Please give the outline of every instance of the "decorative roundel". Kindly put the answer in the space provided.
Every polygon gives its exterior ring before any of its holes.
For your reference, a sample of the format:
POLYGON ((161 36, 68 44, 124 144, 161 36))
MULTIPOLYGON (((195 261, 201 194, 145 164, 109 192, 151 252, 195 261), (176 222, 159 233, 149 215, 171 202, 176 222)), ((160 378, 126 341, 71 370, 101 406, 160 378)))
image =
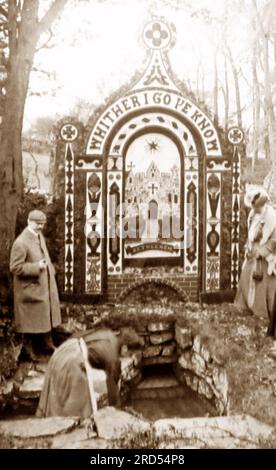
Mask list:
POLYGON ((144 29, 143 36, 144 41, 147 47, 158 50, 164 49, 168 47, 172 39, 172 35, 169 27, 165 23, 158 20, 153 20, 146 25, 144 29))
POLYGON ((229 129, 228 132, 227 136, 230 143, 234 145, 238 145, 242 143, 244 139, 244 132, 238 127, 236 126, 229 129))
POLYGON ((61 138, 65 141, 68 142, 72 142, 76 140, 78 136, 78 130, 76 126, 68 123, 63 125, 60 131, 61 138))

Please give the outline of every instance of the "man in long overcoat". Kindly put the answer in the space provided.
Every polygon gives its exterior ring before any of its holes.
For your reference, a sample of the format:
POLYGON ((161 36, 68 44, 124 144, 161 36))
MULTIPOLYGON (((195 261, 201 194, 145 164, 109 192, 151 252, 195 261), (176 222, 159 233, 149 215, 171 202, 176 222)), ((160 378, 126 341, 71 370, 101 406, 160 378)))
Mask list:
POLYGON ((55 268, 51 262, 42 231, 46 221, 46 216, 42 211, 34 210, 29 213, 28 220, 28 225, 14 242, 11 252, 10 263, 10 270, 14 276, 14 300, 15 328, 18 333, 23 333, 23 342, 25 351, 32 360, 36 359, 34 348, 34 343, 39 339, 39 346, 43 352, 53 352, 54 348, 51 333, 52 329, 58 326, 61 322, 60 308, 58 292, 55 277, 55 268))

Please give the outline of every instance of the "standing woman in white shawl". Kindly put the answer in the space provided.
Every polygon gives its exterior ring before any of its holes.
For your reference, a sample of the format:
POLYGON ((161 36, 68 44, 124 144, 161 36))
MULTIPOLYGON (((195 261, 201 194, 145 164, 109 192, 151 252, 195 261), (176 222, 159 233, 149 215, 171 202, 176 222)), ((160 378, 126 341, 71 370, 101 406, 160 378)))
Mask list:
POLYGON ((251 208, 248 220, 248 238, 246 246, 245 259, 234 304, 239 308, 251 310, 255 315, 268 318, 268 326, 267 335, 276 339, 276 212, 270 203, 268 194, 262 189, 247 194, 245 198, 245 204, 251 208))

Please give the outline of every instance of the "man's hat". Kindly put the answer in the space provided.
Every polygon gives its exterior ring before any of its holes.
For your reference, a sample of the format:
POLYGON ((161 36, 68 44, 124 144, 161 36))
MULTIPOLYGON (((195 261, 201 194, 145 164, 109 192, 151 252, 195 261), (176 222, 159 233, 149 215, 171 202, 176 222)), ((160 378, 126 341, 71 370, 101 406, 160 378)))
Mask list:
POLYGON ((37 222, 42 223, 46 222, 46 216, 42 211, 38 210, 33 210, 29 213, 28 218, 28 220, 37 222))

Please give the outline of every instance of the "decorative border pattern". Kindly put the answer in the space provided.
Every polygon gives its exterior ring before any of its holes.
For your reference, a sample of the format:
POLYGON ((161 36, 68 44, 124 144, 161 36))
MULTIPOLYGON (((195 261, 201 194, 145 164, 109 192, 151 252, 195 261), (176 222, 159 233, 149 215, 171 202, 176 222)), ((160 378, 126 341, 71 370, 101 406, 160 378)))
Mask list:
POLYGON ((123 246, 121 234, 122 225, 122 184, 123 174, 121 170, 122 168, 122 157, 114 156, 109 156, 108 160, 107 195, 107 221, 108 225, 107 248, 107 268, 109 276, 110 275, 122 274, 122 265, 123 255, 122 257, 123 246), (118 207, 120 208, 120 213, 117 215, 118 207))
POLYGON ((85 253, 86 266, 85 269, 85 292, 88 294, 100 294, 102 291, 102 256, 103 234, 103 218, 102 195, 102 171, 88 172, 86 174, 86 190, 85 231, 86 240, 85 253))
POLYGON ((239 260, 240 250, 239 246, 240 224, 240 186, 241 172, 240 153, 236 145, 234 148, 233 162, 232 173, 232 221, 231 244, 231 288, 236 289, 238 285, 239 277, 239 260))
POLYGON ((152 50, 149 62, 143 75, 137 83, 134 88, 135 89, 139 90, 146 87, 162 86, 163 88, 167 88, 171 90, 179 91, 167 71, 163 58, 163 54, 158 50, 152 50))
POLYGON ((241 172, 241 160, 238 146, 243 143, 245 136, 243 130, 237 126, 233 126, 228 130, 227 137, 230 144, 233 145, 232 174, 232 219, 231 242, 231 288, 236 289, 238 285, 239 277, 239 264, 240 248, 239 244, 240 228, 240 210, 241 206, 240 201, 241 172))
POLYGON ((185 230, 185 234, 184 239, 185 243, 184 258, 184 269, 185 275, 198 275, 198 237, 199 233, 198 226, 199 202, 198 187, 199 189, 198 158, 196 157, 184 157, 184 168, 185 166, 184 175, 185 180, 184 191, 184 227, 188 227, 188 230, 185 230))
MULTIPOLYGON (((205 148, 205 152, 208 157, 213 157, 222 158, 221 146, 217 131, 213 124, 207 115, 191 101, 183 97, 182 93, 172 90, 158 91, 149 87, 142 90, 133 91, 118 100, 105 110, 96 123, 89 138, 86 151, 88 155, 99 156, 104 154, 104 150, 110 134, 116 130, 120 125, 120 121, 128 119, 129 121, 134 113, 140 112, 144 114, 149 113, 154 109, 160 109, 160 114, 164 115, 173 111, 188 122, 200 135, 205 148)), ((117 151, 112 149, 112 152, 117 151)))
POLYGON ((221 244, 221 172, 207 172, 206 177, 206 260, 205 283, 205 288, 207 292, 219 290, 220 288, 220 266, 221 244))
POLYGON ((74 157, 71 143, 66 143, 65 150, 65 266, 64 289, 65 293, 73 293, 74 283, 74 157))
POLYGON ((158 113, 147 113, 145 110, 144 113, 132 119, 122 126, 114 137, 112 147, 112 154, 121 154, 124 145, 137 131, 145 129, 145 126, 161 127, 170 131, 177 136, 184 148, 186 156, 197 156, 197 149, 195 141, 191 132, 180 120, 162 112, 158 113))

